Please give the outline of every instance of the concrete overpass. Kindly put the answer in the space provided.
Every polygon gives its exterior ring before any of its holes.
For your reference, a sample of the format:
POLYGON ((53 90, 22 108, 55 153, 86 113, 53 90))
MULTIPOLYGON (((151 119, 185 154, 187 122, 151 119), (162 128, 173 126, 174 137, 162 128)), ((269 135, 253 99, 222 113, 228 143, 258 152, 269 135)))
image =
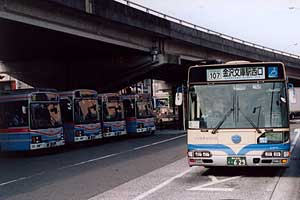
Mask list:
POLYGON ((0 0, 0 59, 2 63, 0 71, 10 74, 36 87, 51 87, 59 89, 86 88, 91 88, 101 91, 109 91, 116 90, 145 78, 157 78, 176 83, 186 78, 186 69, 191 63, 203 60, 212 60, 217 59, 225 61, 234 60, 267 61, 283 61, 288 68, 288 76, 294 80, 300 79, 300 57, 244 41, 191 24, 125 1, 138 9, 110 0, 87 1, 83 0, 28 0, 24 1, 16 0, 0 0))

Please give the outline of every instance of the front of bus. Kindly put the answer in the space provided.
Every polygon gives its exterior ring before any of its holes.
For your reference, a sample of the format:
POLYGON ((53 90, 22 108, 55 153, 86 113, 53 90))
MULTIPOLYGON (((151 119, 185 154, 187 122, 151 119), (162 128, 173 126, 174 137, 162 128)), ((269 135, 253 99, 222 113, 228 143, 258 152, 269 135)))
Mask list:
POLYGON ((63 135, 63 129, 60 108, 59 101, 59 97, 56 93, 46 92, 35 92, 30 95, 29 104, 30 109, 29 110, 29 114, 30 118, 29 122, 30 130, 29 128, 31 142, 30 146, 30 150, 42 149, 47 148, 61 146, 65 144, 65 141, 63 135))
POLYGON ((154 133, 156 129, 154 119, 153 108, 151 99, 150 95, 144 94, 139 94, 138 96, 137 94, 136 105, 136 114, 137 118, 136 123, 136 132, 139 133, 143 133, 147 132, 153 134, 155 134, 154 133))
POLYGON ((102 116, 103 126, 102 124, 103 130, 103 137, 108 137, 119 136, 127 134, 126 129, 126 124, 124 114, 124 108, 123 103, 119 95, 117 94, 104 94, 100 96, 102 104, 102 116))
POLYGON ((91 140, 101 139, 102 137, 100 120, 99 118, 98 99, 97 92, 93 90, 78 90, 74 91, 73 107, 74 115, 74 123, 75 121, 74 130, 74 142, 80 142, 84 141, 91 140))
POLYGON ((287 167, 289 164, 290 148, 290 136, 288 118, 288 102, 286 88, 285 70, 282 63, 246 63, 241 64, 232 64, 191 67, 189 71, 189 92, 188 151, 189 166, 274 166, 287 167))

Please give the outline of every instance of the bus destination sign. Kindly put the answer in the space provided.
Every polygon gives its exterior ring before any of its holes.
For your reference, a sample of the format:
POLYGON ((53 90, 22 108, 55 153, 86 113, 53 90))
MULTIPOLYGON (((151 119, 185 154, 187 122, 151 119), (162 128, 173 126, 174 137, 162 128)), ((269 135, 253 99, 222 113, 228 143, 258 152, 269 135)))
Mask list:
POLYGON ((207 69, 206 71, 207 81, 225 81, 236 80, 234 81, 243 80, 257 80, 265 79, 265 67, 263 66, 253 66, 249 67, 245 67, 229 68, 207 69))

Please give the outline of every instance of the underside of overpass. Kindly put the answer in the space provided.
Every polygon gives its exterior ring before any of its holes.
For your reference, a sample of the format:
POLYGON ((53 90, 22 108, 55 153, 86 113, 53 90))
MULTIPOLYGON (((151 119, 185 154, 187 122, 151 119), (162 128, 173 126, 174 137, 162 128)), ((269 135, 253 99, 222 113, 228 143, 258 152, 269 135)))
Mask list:
POLYGON ((116 91, 139 81, 149 78, 163 80, 175 84, 179 84, 186 79, 188 66, 192 63, 183 59, 181 65, 177 64, 178 57, 173 57, 169 64, 160 64, 158 58, 154 58, 149 52, 141 51, 94 40, 65 33, 39 27, 4 19, 0 19, 0 53, 0 59, 2 63, 0 67, 0 73, 6 73, 30 85, 40 88, 55 88, 59 90, 66 90, 80 88, 90 88, 102 92, 111 92, 116 91))
POLYGON ((5 72, 27 83, 36 87, 49 87, 61 90, 79 88, 91 88, 99 90, 111 90, 112 88, 121 87, 116 82, 122 82, 132 84, 133 79, 139 79, 139 77, 130 77, 134 74, 140 71, 145 71, 145 67, 153 65, 152 56, 148 53, 110 44, 51 30, 2 19, 0 21, 0 57, 3 63, 1 67, 1 72, 5 72))
MULTIPOLYGON (((35 87, 44 88, 55 88, 59 90, 66 90, 78 88, 88 88, 103 92, 111 92, 116 91, 146 78, 165 80, 174 84, 179 84, 187 78, 187 67, 205 59, 221 59, 225 60, 238 59, 247 59, 245 53, 241 56, 241 44, 234 47, 226 41, 221 40, 214 36, 212 41, 195 37, 195 32, 176 24, 150 16, 145 17, 145 23, 150 23, 153 27, 153 31, 132 26, 132 20, 128 20, 128 24, 117 22, 102 18, 105 16, 94 17, 82 11, 57 5, 48 1, 27 0, 25 5, 22 1, 12 0, 8 1, 0 0, 0 3, 4 2, 4 11, 0 20, 0 61, 1 59, 0 72, 6 73, 35 87), (117 36, 117 31, 121 32, 117 43, 85 37, 79 35, 44 27, 50 19, 55 21, 54 25, 61 23, 63 28, 70 26, 76 27, 75 32, 79 30, 88 33, 92 32, 96 36, 109 38, 110 41, 117 36), (7 19, 6 15, 12 14, 16 17, 29 15, 26 24, 19 20, 7 19), (35 14, 30 15, 32 8, 32 13, 43 15, 43 20, 39 19, 35 25, 28 23, 35 14), (176 27, 175 34, 166 35, 172 26, 176 27), (183 38, 195 38, 196 46, 192 40, 183 42, 183 38), (192 59, 180 58, 182 54, 188 54, 192 59), (159 54, 153 54, 152 48, 158 48, 159 54), (217 42, 224 44, 220 50, 217 42), (54 8, 59 9, 50 17, 54 8), (211 44, 212 50, 206 46, 211 44), (128 40, 122 42, 122 37, 128 40), (54 6, 49 9, 45 6, 54 6), (130 45, 117 45, 125 43, 130 45), (115 33, 109 37, 109 33, 115 33)), ((288 71, 291 76, 290 80, 298 85, 299 69, 296 69, 297 63, 293 59, 292 66, 288 71)), ((139 11, 127 10, 124 6, 116 5, 117 8, 138 16, 145 15, 139 11)), ((255 58, 247 58, 253 61, 260 60, 259 56, 255 58)), ((99 15, 105 15, 108 11, 103 10, 99 15)), ((109 8, 111 3, 103 0, 109 8)), ((99 10, 103 9, 100 5, 105 5, 99 3, 99 10)), ((253 50, 246 48, 245 52, 253 50)), ((274 54, 267 53, 268 57, 274 54)), ((204 33, 203 37, 208 38, 204 33)))

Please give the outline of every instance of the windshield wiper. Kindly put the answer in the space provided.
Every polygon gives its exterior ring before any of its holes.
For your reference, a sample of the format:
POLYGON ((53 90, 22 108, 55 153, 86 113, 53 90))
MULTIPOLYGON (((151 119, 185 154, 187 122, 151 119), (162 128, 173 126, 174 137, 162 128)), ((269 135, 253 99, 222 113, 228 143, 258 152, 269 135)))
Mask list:
POLYGON ((212 133, 213 134, 217 133, 216 132, 222 125, 226 120, 229 115, 230 117, 230 114, 235 110, 232 108, 231 107, 229 111, 227 111, 227 112, 222 119, 213 130, 212 133))
POLYGON ((238 108, 238 112, 239 110, 245 118, 253 127, 254 128, 255 128, 258 133, 261 133, 260 129, 256 126, 252 120, 246 115, 245 116, 244 112, 242 112, 240 108, 238 108))

